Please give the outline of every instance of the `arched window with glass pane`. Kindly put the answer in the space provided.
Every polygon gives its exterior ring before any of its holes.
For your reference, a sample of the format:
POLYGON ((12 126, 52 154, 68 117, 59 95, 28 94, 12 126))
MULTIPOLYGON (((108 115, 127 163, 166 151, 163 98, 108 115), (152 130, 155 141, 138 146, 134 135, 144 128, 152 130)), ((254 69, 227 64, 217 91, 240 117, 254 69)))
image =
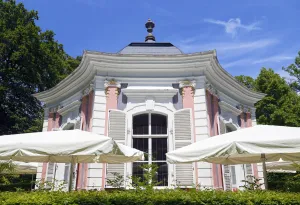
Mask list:
POLYGON ((155 113, 146 113, 133 116, 133 129, 132 133, 133 143, 133 147, 142 151, 146 153, 145 156, 145 161, 137 162, 133 162, 132 176, 139 177, 143 180, 143 170, 140 166, 144 164, 154 164, 158 166, 158 170, 156 176, 157 181, 160 183, 158 186, 168 186, 168 166, 166 162, 166 155, 168 148, 168 122, 167 124, 168 119, 166 115, 159 114, 155 113))

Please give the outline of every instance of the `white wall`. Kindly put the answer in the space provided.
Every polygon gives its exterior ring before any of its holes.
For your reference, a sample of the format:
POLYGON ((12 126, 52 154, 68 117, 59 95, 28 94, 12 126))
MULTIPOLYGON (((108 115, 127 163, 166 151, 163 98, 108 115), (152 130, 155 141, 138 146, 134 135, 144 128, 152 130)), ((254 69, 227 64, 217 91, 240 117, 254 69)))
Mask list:
MULTIPOLYGON (((92 132, 102 135, 104 135, 105 131, 105 125, 106 103, 106 98, 104 84, 104 79, 96 76, 94 82, 94 103, 92 117, 92 132)), ((103 164, 101 163, 90 163, 88 166, 88 178, 87 189, 101 189, 102 185, 103 164)))
MULTIPOLYGON (((200 141, 209 137, 209 133, 207 116, 206 95, 205 96, 206 91, 205 90, 203 81, 198 81, 196 85, 196 87, 194 97, 194 109, 195 127, 196 141, 200 141)), ((212 165, 211 163, 201 162, 197 162, 198 182, 199 189, 200 188, 212 188, 213 186, 212 165)))

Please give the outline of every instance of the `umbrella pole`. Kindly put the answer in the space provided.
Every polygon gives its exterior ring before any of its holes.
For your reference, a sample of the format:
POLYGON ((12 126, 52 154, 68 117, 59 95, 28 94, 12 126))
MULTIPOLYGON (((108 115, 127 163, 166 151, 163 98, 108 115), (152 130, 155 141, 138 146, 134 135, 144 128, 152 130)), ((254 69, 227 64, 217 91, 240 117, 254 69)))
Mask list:
POLYGON ((262 159, 263 173, 264 180, 265 190, 268 190, 268 187, 267 174, 266 161, 265 154, 262 154, 261 157, 262 159))
POLYGON ((70 171, 69 180, 68 192, 71 192, 72 191, 73 179, 73 171, 75 164, 73 161, 73 159, 70 167, 70 171))

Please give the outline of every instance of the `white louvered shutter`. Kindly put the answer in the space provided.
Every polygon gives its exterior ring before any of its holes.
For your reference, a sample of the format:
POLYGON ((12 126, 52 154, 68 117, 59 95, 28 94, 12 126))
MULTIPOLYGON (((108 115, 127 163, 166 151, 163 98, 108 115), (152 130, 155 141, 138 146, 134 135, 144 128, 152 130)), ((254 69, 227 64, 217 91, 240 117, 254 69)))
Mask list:
POLYGON ((252 177, 250 177, 254 175, 253 174, 252 165, 250 164, 246 164, 245 167, 246 177, 247 179, 245 180, 252 180, 252 177))
POLYGON ((65 163, 64 178, 64 182, 67 184, 69 184, 69 175, 71 171, 70 169, 71 165, 71 163, 65 163))
MULTIPOLYGON (((175 149, 179 149, 180 148, 188 145, 191 144, 192 140, 192 128, 191 109, 183 109, 176 111, 174 114, 174 127, 175 145, 175 149)), ((189 164, 176 164, 175 167, 175 171, 176 181, 177 185, 184 187, 193 185, 193 168, 192 163, 187 163, 189 164)))
MULTIPOLYGON (((51 163, 49 162, 47 166, 47 170, 46 181, 48 183, 56 183, 52 180, 54 179, 55 169, 55 163, 51 163)), ((46 184, 46 188, 51 188, 50 184, 46 184)))
POLYGON ((231 173, 230 166, 228 165, 223 165, 223 174, 224 180, 225 190, 232 190, 232 182, 231 173))
MULTIPOLYGON (((112 138, 116 141, 122 144, 125 144, 126 136, 127 125, 126 122, 126 113, 122 111, 118 110, 109 110, 109 116, 108 133, 108 137, 112 138)), ((106 174, 106 178, 111 180, 115 179, 113 173, 117 173, 122 176, 124 176, 124 170, 125 164, 107 164, 106 174)), ((108 185, 106 180, 106 186, 110 188, 110 185, 108 185)))
POLYGON ((232 188, 237 188, 237 183, 236 170, 236 166, 235 165, 231 165, 230 167, 231 179, 232 188))

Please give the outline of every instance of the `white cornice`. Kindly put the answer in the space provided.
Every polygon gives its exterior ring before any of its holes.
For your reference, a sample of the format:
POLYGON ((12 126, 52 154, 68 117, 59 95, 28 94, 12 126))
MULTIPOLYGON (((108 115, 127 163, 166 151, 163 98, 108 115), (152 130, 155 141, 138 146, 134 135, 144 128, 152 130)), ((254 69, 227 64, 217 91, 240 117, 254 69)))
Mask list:
POLYGON ((195 88, 196 86, 196 81, 194 80, 181 80, 183 81, 179 81, 179 88, 187 87, 191 87, 195 88))
POLYGON ((216 89, 224 93, 234 99, 242 103, 243 104, 250 106, 254 106, 255 103, 260 100, 265 96, 264 94, 255 92, 250 90, 244 86, 240 84, 237 80, 222 68, 218 61, 216 57, 212 57, 211 62, 211 66, 206 70, 205 74, 210 83, 214 85, 216 89))
POLYGON ((110 87, 114 87, 121 88, 121 84, 114 79, 110 79, 112 80, 105 80, 104 83, 104 87, 106 88, 110 87))
POLYGON ((227 103, 223 101, 221 101, 220 100, 219 105, 221 109, 221 113, 223 111, 227 111, 232 113, 236 116, 239 116, 242 112, 242 110, 240 110, 227 103))
POLYGON ((76 101, 75 101, 69 104, 64 107, 63 107, 56 111, 61 115, 63 116, 65 115, 69 112, 76 109, 80 109, 79 108, 81 104, 82 103, 78 100, 76 101))
POLYGON ((127 97, 132 98, 147 98, 148 96, 152 96, 156 98, 171 98, 175 95, 177 94, 178 90, 171 87, 158 87, 154 88, 144 87, 131 87, 127 88, 122 90, 124 91, 122 91, 127 97))
POLYGON ((47 104, 55 104, 77 93, 82 91, 92 82, 96 75, 106 76, 109 78, 121 77, 128 78, 134 76, 143 82, 143 78, 152 78, 155 80, 160 77, 167 78, 179 78, 184 79, 205 74, 210 83, 214 85, 219 90, 242 103, 251 106, 265 95, 251 91, 241 85, 220 66, 217 60, 215 51, 211 51, 199 53, 174 55, 133 55, 111 54, 88 51, 84 53, 82 61, 78 68, 74 70, 71 74, 52 89, 33 95, 41 101, 47 104))

